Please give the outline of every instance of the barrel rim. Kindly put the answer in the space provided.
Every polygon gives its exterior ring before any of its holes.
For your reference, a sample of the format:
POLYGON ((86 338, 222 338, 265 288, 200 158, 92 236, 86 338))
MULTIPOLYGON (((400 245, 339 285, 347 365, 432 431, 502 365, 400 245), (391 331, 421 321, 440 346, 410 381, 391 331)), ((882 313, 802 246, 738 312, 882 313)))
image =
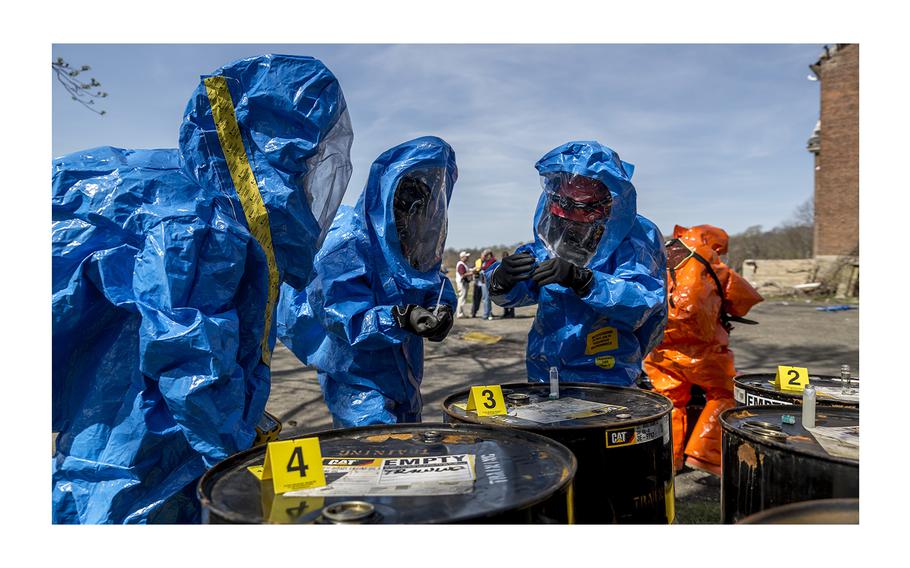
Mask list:
MULTIPOLYGON (((779 396, 789 399, 797 400, 801 398, 801 392, 793 391, 784 391, 776 388, 763 381, 767 378, 774 379, 775 373, 741 373, 734 376, 733 381, 734 387, 738 387, 744 390, 755 390, 762 394, 769 396, 779 396), (743 382, 750 379, 762 379, 762 384, 757 384, 743 382)), ((859 407, 859 401, 840 400, 832 398, 820 397, 817 403, 827 406, 835 405, 849 407, 859 407)), ((830 375, 810 375, 810 380, 812 377, 831 382, 831 386, 835 386, 841 384, 841 377, 830 375)), ((829 385, 822 383, 825 387, 829 385)))
MULTIPOLYGON (((359 433, 374 431, 381 433, 387 431, 400 432, 402 426, 409 426, 415 429, 436 430, 445 430, 467 432, 485 430, 497 436, 505 434, 526 439, 562 453, 568 472, 564 480, 537 496, 533 497, 475 515, 464 517, 456 517, 442 521, 430 521, 425 524, 449 524, 459 522, 470 522, 499 515, 509 511, 529 508, 544 502, 564 490, 573 483, 578 465, 576 456, 564 445, 557 441, 533 432, 517 431, 503 432, 503 428, 479 424, 453 424, 426 422, 418 423, 383 424, 341 429, 327 429, 309 433, 302 437, 321 437, 325 435, 341 437, 341 433, 355 431, 359 433)), ((265 453, 266 445, 260 445, 233 454, 206 471, 197 483, 196 492, 202 508, 233 523, 242 524, 252 524, 251 520, 240 514, 217 507, 205 490, 211 490, 222 474, 232 470, 258 452, 265 453)), ((271 524, 264 518, 261 524, 271 524)))
MULTIPOLYGON (((815 459, 851 466, 859 467, 859 459, 855 460, 848 458, 844 458, 828 454, 822 455, 807 452, 798 448, 752 433, 744 429, 736 429, 728 420, 729 415, 735 412, 748 411, 766 411, 773 410, 785 413, 799 414, 803 411, 801 405, 753 405, 749 406, 737 406, 724 410, 719 417, 722 429, 725 434, 735 435, 746 439, 755 444, 789 452, 815 459)), ((845 407, 828 406, 824 407, 825 412, 857 412, 858 416, 858 409, 845 407)))
MULTIPOLYGON (((830 506, 838 510, 848 510, 855 506, 858 516, 860 502, 859 498, 828 498, 824 499, 816 499, 793 502, 762 510, 751 514, 739 520, 736 524, 766 524, 765 522, 774 518, 780 515, 786 515, 790 513, 796 513, 811 510, 816 507, 825 508, 823 507, 830 506)), ((855 523, 829 523, 832 524, 857 524, 855 523)), ((828 523, 809 523, 812 524, 830 524, 828 523)))
MULTIPOLYGON (((453 399, 466 397, 470 392, 470 388, 458 391, 445 398, 441 404, 444 414, 464 424, 519 430, 535 433, 539 432, 581 430, 603 430, 636 426, 655 422, 670 414, 673 409, 673 403, 669 398, 657 392, 633 387, 625 387, 588 382, 560 382, 560 387, 593 388, 624 391, 631 390, 653 397, 659 397, 667 407, 663 412, 647 417, 628 420, 616 425, 594 424, 578 424, 562 426, 556 426, 560 423, 533 425, 496 424, 477 421, 479 417, 457 415, 449 409, 453 403, 453 399)), ((524 382, 520 383, 509 383, 498 385, 502 388, 537 386, 546 387, 547 383, 543 382, 524 382)))

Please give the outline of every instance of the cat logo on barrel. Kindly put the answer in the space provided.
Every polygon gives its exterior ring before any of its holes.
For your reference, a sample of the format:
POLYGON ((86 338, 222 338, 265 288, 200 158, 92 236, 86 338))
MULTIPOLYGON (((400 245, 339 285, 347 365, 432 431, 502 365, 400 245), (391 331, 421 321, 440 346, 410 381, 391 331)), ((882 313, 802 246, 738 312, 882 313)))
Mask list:
POLYGON ((630 445, 635 443, 636 434, 635 427, 618 430, 614 430, 606 431, 606 444, 608 448, 630 445))

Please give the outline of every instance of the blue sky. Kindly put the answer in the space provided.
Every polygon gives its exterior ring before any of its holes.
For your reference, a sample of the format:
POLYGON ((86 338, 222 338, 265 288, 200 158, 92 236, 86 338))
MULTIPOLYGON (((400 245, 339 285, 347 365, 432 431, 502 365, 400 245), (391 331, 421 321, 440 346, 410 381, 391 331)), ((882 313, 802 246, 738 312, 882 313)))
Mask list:
POLYGON ((822 48, 821 44, 777 45, 95 45, 56 45, 51 52, 75 65, 88 64, 109 95, 101 106, 108 114, 101 118, 70 99, 59 85, 53 83, 53 156, 102 144, 131 148, 175 147, 182 111, 200 76, 236 58, 270 52, 312 55, 322 60, 338 77, 348 102, 354 130, 352 157, 354 172, 344 202, 353 204, 359 196, 372 160, 389 147, 420 135, 439 135, 455 148, 460 173, 450 205, 448 246, 457 248, 531 240, 531 221, 541 187, 533 164, 548 150, 570 140, 595 139, 617 150, 623 159, 634 164, 639 211, 669 235, 674 225, 715 224, 735 233, 755 224, 770 228, 789 218, 796 207, 812 195, 813 159, 804 147, 818 116, 818 83, 806 79, 822 48))

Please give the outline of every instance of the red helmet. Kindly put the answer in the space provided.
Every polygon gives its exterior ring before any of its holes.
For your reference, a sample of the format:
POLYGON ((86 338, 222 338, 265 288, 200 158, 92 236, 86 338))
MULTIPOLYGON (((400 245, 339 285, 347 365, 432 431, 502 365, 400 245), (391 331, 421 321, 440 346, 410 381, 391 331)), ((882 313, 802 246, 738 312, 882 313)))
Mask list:
POLYGON ((609 215, 612 198, 609 189, 601 181, 578 175, 571 176, 557 176, 547 184, 550 201, 550 213, 562 218, 577 222, 590 223, 605 219, 609 215))

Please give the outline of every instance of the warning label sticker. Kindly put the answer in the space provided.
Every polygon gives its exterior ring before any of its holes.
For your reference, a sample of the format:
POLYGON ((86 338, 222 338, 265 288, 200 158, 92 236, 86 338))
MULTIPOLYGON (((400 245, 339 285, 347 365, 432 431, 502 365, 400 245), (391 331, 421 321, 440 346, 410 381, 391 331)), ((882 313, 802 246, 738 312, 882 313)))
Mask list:
POLYGON ((568 397, 551 400, 546 400, 524 406, 512 408, 508 415, 524 420, 540 424, 546 424, 575 419, 587 418, 621 410, 627 410, 627 407, 584 400, 568 397))
POLYGON ((459 454, 455 455, 379 458, 347 458, 329 457, 322 460, 327 483, 326 486, 285 493, 288 496, 416 496, 449 495, 472 493, 475 476, 475 454, 459 454))
POLYGON ((612 356, 599 356, 595 358, 595 364, 599 367, 606 369, 612 369, 615 364, 615 358, 612 356))
POLYGON ((616 328, 608 326, 597 330, 587 335, 586 350, 585 355, 593 355, 601 352, 614 350, 618 348, 618 334, 616 328))
POLYGON ((619 429, 605 430, 606 448, 613 448, 645 443, 661 438, 662 443, 668 443, 670 434, 668 420, 666 417, 658 422, 649 424, 619 429))

